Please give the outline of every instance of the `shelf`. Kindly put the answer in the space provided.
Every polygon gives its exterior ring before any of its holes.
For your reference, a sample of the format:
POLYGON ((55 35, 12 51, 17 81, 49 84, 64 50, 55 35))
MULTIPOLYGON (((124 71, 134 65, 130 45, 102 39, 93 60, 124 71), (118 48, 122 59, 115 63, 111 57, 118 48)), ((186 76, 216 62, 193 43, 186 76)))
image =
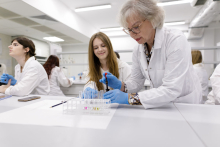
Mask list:
POLYGON ((44 59, 36 59, 37 61, 42 62, 46 62, 48 60, 44 59))
MULTIPOLYGON (((214 46, 212 47, 193 47, 190 49, 195 50, 215 50, 220 49, 220 46, 214 46)), ((68 54, 88 54, 88 51, 84 51, 80 52, 58 52, 57 55, 68 54)), ((133 49, 129 49, 125 50, 113 50, 119 53, 133 52, 133 49)))
POLYGON ((220 46, 214 46, 212 47, 193 47, 190 49, 195 50, 213 50, 220 49, 220 46))
POLYGON ((220 62, 220 61, 206 61, 208 62, 204 61, 203 64, 219 64, 220 62))
POLYGON ((71 64, 60 64, 60 66, 67 66, 80 65, 88 65, 88 63, 73 63, 71 64))
POLYGON ((47 57, 41 56, 36 56, 38 55, 34 56, 37 58, 35 59, 47 59, 47 57))
POLYGON ((68 54, 88 54, 88 52, 84 52, 86 51, 82 52, 58 52, 57 55, 68 54))

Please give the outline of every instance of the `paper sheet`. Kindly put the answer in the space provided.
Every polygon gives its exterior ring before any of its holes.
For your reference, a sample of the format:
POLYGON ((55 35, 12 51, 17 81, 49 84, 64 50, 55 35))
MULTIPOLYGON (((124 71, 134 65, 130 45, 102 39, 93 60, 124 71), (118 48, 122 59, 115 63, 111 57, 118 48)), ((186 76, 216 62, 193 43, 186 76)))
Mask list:
POLYGON ((101 129, 106 129, 112 118, 117 108, 118 107, 112 108, 110 110, 110 114, 106 115, 90 115, 82 114, 68 115, 63 113, 63 109, 62 105, 53 108, 49 108, 53 105, 57 104, 61 102, 61 100, 45 100, 30 105, 19 108, 9 111, 2 113, 0 113, 0 123, 22 124, 31 125, 55 126, 72 127, 84 128, 101 129))

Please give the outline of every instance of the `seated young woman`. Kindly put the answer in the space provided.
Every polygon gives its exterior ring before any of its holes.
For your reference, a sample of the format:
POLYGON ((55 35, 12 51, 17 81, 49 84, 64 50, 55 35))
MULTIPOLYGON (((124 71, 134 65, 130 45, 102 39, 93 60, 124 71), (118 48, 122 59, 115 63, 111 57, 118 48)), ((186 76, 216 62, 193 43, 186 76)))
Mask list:
MULTIPOLYGON (((108 36, 102 32, 98 32, 93 35, 90 40, 88 49, 88 53, 89 69, 88 74, 86 78, 88 82, 87 83, 84 87, 84 91, 89 91, 91 92, 95 90, 101 91, 99 90, 106 90, 106 85, 100 82, 99 81, 107 71, 111 73, 121 81, 123 82, 127 80, 130 76, 131 72, 131 69, 129 65, 125 62, 118 59, 117 58, 115 54, 110 40, 108 36)), ((112 89, 111 86, 110 89, 112 89)))
POLYGON ((18 38, 13 39, 11 44, 9 47, 10 51, 9 55, 15 59, 18 63, 15 67, 15 77, 12 76, 7 74, 3 74, 1 77, 1 81, 4 81, 8 84, 0 86, 0 92, 9 95, 23 96, 31 94, 42 95, 48 95, 50 91, 49 80, 48 82, 47 74, 43 67, 39 62, 35 60, 35 47, 34 43, 30 40, 26 38, 22 37, 18 37, 18 38))

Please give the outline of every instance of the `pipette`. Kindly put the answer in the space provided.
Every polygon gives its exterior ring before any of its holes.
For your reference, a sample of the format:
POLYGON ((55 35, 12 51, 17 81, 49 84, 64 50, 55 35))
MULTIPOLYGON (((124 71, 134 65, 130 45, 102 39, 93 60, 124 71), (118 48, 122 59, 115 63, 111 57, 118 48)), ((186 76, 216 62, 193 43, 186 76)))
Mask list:
POLYGON ((110 91, 109 90, 108 87, 107 74, 108 73, 105 73, 106 83, 106 92, 110 91))

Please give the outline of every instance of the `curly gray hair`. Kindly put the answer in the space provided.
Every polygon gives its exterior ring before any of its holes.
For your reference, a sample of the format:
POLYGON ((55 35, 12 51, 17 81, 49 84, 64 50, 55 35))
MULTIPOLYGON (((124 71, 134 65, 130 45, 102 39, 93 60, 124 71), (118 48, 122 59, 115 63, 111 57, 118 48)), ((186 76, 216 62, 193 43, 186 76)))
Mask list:
POLYGON ((157 6, 157 1, 155 0, 128 0, 122 7, 120 11, 119 17, 119 21, 124 28, 127 28, 128 26, 128 19, 131 19, 131 17, 135 17, 137 16, 141 19, 146 19, 151 22, 152 26, 155 28, 162 28, 164 23, 165 14, 163 9, 161 7, 157 6))

